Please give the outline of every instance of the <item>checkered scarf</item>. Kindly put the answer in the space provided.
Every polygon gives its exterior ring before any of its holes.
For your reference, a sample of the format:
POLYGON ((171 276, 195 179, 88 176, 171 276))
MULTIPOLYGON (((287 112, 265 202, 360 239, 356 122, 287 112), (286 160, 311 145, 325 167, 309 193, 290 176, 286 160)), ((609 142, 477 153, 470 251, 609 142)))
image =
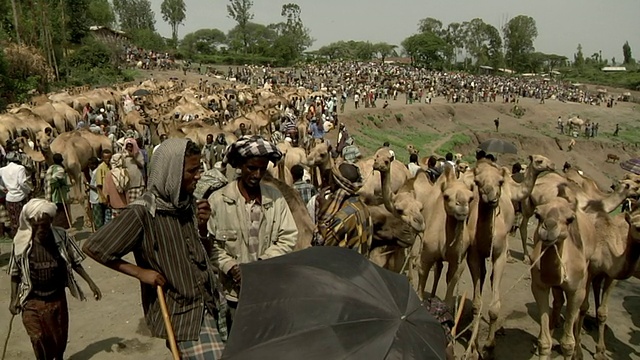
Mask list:
POLYGON ((334 164, 331 169, 333 181, 340 187, 332 194, 330 200, 322 208, 318 210, 317 218, 322 222, 328 221, 343 207, 343 203, 349 198, 354 196, 358 196, 357 192, 359 191, 362 186, 362 182, 352 182, 344 177, 340 172, 338 167, 334 164))
POLYGON ((228 164, 237 169, 246 159, 253 157, 265 157, 275 165, 282 157, 283 155, 277 147, 272 143, 257 135, 245 135, 229 146, 226 151, 222 164, 224 167, 228 164))

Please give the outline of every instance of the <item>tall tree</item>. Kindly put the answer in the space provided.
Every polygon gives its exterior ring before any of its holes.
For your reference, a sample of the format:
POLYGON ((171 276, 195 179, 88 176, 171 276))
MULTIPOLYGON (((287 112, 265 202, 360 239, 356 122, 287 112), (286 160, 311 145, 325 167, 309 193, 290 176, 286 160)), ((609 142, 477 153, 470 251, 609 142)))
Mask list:
POLYGON ((476 65, 486 65, 490 64, 495 66, 499 65, 502 55, 502 40, 498 31, 494 26, 487 24, 481 18, 476 18, 465 24, 465 35, 463 42, 468 53, 476 60, 476 65))
POLYGON ((519 70, 525 70, 528 66, 528 61, 527 57, 535 51, 534 45, 534 41, 537 37, 538 33, 535 20, 531 16, 520 15, 511 19, 503 28, 504 38, 506 49, 506 57, 507 63, 512 69, 519 70))
POLYGON ((88 20, 89 2, 88 0, 65 0, 66 7, 61 15, 64 17, 61 20, 66 27, 61 30, 68 32, 68 40, 72 43, 79 44, 86 35, 88 30, 88 27, 95 24, 89 24, 88 20), (67 24, 64 24, 65 20, 67 24), (69 15, 73 14, 73 16, 69 15))
POLYGON ((427 17, 428 18, 421 19, 418 24, 418 31, 422 33, 426 32, 430 32, 438 36, 444 35, 443 25, 441 21, 435 18, 427 17))
POLYGON ((579 44, 578 45, 576 54, 574 54, 574 66, 579 68, 583 66, 585 64, 585 60, 584 55, 582 50, 582 46, 583 45, 579 44))
POLYGON ((185 35, 180 44, 180 51, 189 56, 196 54, 202 54, 207 55, 215 53, 217 50, 217 46, 224 43, 226 39, 226 37, 224 33, 218 29, 200 29, 196 31, 185 35))
POLYGON ((623 64, 629 64, 633 63, 631 48, 627 40, 623 46, 623 55, 624 61, 623 59, 623 64))
POLYGON ((161 4, 161 10, 163 21, 164 21, 170 24, 172 31, 172 37, 173 41, 177 46, 178 40, 178 28, 184 21, 186 17, 186 6, 184 0, 164 0, 161 4))
POLYGON ((278 39, 274 45, 275 49, 280 55, 285 62, 290 63, 298 59, 307 48, 312 45, 313 39, 311 38, 309 29, 305 27, 301 19, 301 8, 296 3, 289 3, 282 6, 281 14, 285 19, 285 21, 271 26, 278 32, 278 39))
POLYGON ((229 4, 227 6, 228 16, 237 22, 237 30, 242 41, 242 48, 245 53, 248 51, 249 43, 249 30, 248 28, 249 24, 254 17, 254 15, 251 11, 253 4, 253 0, 229 0, 229 4))
POLYGON ((89 26, 100 26, 113 27, 115 23, 115 14, 111 5, 108 0, 90 0, 88 5, 87 20, 89 26))
POLYGON ((408 55, 412 58, 412 62, 417 65, 425 65, 431 68, 441 68, 443 64, 443 60, 449 47, 445 41, 430 31, 417 34, 413 35, 405 39, 401 44, 408 55))
POLYGON ((278 37, 277 31, 271 27, 260 24, 249 22, 242 31, 239 25, 236 26, 227 33, 227 43, 229 50, 237 52, 246 50, 248 53, 259 54, 266 56, 276 55, 273 50, 274 49, 273 45, 278 37), (248 42, 245 48, 245 38, 248 42))
POLYGON ((380 42, 373 45, 374 50, 376 54, 380 57, 381 61, 384 62, 386 58, 392 55, 397 47, 396 45, 392 45, 385 42, 380 42))
POLYGON ((151 8, 151 4, 149 0, 113 0, 113 6, 114 10, 117 15, 120 28, 126 32, 131 32, 137 30, 148 29, 155 33, 155 15, 151 8))

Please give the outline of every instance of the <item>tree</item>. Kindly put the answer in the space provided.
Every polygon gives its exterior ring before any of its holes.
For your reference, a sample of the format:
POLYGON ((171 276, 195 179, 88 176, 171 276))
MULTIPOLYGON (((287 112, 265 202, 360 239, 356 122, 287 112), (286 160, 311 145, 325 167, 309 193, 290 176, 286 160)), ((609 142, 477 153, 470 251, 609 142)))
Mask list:
POLYGON ((170 24, 172 31, 172 38, 175 45, 178 41, 178 26, 182 24, 186 17, 186 6, 184 0, 164 0, 161 4, 161 10, 163 21, 164 21, 170 24))
POLYGON ((120 29, 126 32, 130 32, 143 29, 150 30, 155 33, 155 15, 151 8, 151 4, 149 0, 113 0, 113 7, 118 19, 120 29))
POLYGON ((66 31, 68 32, 67 36, 69 41, 74 44, 80 44, 82 39, 86 36, 89 25, 88 20, 89 0, 65 0, 66 6, 63 13, 64 19, 60 19, 64 22, 66 21, 66 31))
POLYGON ((418 31, 421 33, 430 32, 438 36, 443 36, 445 32, 443 29, 443 25, 441 21, 435 18, 427 17, 428 18, 421 19, 418 24, 418 31))
POLYGON ((387 57, 392 55, 397 47, 396 45, 392 45, 385 42, 380 42, 373 45, 374 52, 379 56, 382 62, 384 62, 387 57))
POLYGON ((237 52, 243 50, 252 54, 260 54, 266 56, 270 56, 274 53, 273 49, 273 45, 278 36, 276 30, 270 27, 260 24, 250 22, 245 25, 244 31, 239 24, 227 33, 227 43, 229 50, 237 52), (244 43, 245 39, 248 43, 244 43))
POLYGON ((505 45, 506 45, 506 56, 507 64, 512 68, 516 70, 523 70, 527 68, 528 61, 527 57, 535 51, 534 45, 534 41, 537 37, 538 33, 535 20, 531 17, 523 15, 519 15, 508 22, 503 29, 505 45))
POLYGON ((167 47, 167 43, 163 37, 157 32, 151 29, 146 29, 137 29, 133 30, 129 33, 132 39, 132 43, 137 46, 144 49, 148 49, 156 51, 164 51, 167 47))
POLYGON ((115 15, 112 7, 108 0, 90 0, 88 5, 87 14, 87 21, 89 26, 98 26, 113 27, 115 23, 115 15))
POLYGON ((306 49, 312 45, 313 39, 311 38, 309 29, 305 27, 301 19, 301 9, 297 4, 289 3, 282 6, 281 14, 286 20, 281 23, 270 25, 277 32, 278 37, 274 45, 275 50, 286 63, 291 63, 299 58, 306 49))
POLYGON ((225 43, 226 37, 224 33, 218 29, 200 29, 196 31, 185 35, 180 44, 180 51, 188 57, 198 54, 207 55, 214 54, 217 50, 218 45, 225 43))
POLYGON ((249 24, 254 17, 254 14, 250 12, 254 2, 250 0, 229 0, 229 4, 227 6, 228 16, 237 22, 237 30, 242 41, 242 50, 247 53, 249 45, 249 24))
POLYGON ((457 59, 457 55, 461 54, 465 46, 465 24, 455 22, 448 25, 443 38, 450 46, 450 52, 446 55, 450 63, 454 63, 457 59))
POLYGON ((443 39, 430 32, 426 32, 413 35, 405 39, 401 44, 408 55, 412 58, 412 62, 417 65, 425 65, 434 68, 441 68, 443 64, 442 61, 449 47, 443 39))
POLYGON ((498 31, 494 26, 487 24, 480 18, 476 18, 465 24, 464 30, 466 35, 463 40, 464 46, 469 54, 476 60, 476 66, 490 64, 494 66, 498 66, 502 58, 502 40, 498 31))
POLYGON ((327 57, 331 60, 342 59, 349 59, 354 58, 352 53, 352 49, 348 43, 344 41, 339 41, 326 45, 317 50, 319 55, 327 57))
POLYGON ((575 53, 574 56, 574 66, 579 68, 583 66, 585 63, 584 54, 583 56, 582 48, 581 44, 578 44, 577 51, 576 55, 575 53))
POLYGON ((629 44, 627 40, 623 46, 623 55, 624 61, 623 59, 623 64, 632 64, 633 62, 632 54, 630 45, 629 44))

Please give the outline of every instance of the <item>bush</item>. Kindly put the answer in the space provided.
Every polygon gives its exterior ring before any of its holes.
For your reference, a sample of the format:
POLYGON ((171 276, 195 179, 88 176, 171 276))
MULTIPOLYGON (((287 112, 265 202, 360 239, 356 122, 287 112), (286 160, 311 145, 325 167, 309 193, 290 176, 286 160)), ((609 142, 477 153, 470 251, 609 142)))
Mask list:
POLYGON ((284 66, 285 65, 281 59, 257 55, 246 54, 226 54, 224 55, 197 55, 193 57, 193 62, 198 63, 214 65, 270 65, 276 67, 284 66))

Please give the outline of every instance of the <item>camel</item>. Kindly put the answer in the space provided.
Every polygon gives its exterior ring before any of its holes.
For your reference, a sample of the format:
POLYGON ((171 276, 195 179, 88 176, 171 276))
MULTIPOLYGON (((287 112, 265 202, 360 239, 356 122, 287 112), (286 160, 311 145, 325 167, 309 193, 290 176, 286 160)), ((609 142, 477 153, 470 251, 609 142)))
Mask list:
POLYGON ((630 180, 622 180, 620 185, 614 192, 609 194, 601 191, 597 186, 594 181, 581 175, 576 170, 570 170, 563 176, 557 173, 550 173, 539 177, 536 182, 530 196, 521 201, 522 219, 519 227, 523 249, 524 259, 525 263, 530 263, 527 244, 528 234, 528 223, 530 218, 533 214, 535 207, 551 200, 555 196, 557 185, 564 184, 571 187, 576 197, 576 201, 581 209, 585 207, 590 200, 598 200, 603 201, 604 208, 608 213, 614 210, 628 197, 639 194, 640 184, 630 180), (578 183, 569 179, 575 179, 578 183))
POLYGON ((307 156, 303 148, 297 147, 293 147, 290 143, 285 141, 277 144, 278 149, 284 154, 284 163, 287 168, 290 169, 295 165, 303 165, 307 163, 307 156))
POLYGON ((456 176, 459 178, 468 170, 470 166, 469 163, 460 161, 456 162, 456 176))
POLYGON ((581 131, 583 126, 588 123, 588 120, 586 121, 576 116, 567 120, 567 124, 572 128, 576 127, 579 130, 577 131, 581 131))
MULTIPOLYGON (((360 197, 369 205, 375 205, 380 203, 380 197, 382 192, 382 188, 379 173, 377 175, 374 167, 375 157, 370 158, 356 163, 359 168, 364 179, 364 183, 359 192, 360 197)), ((404 164, 397 160, 393 160, 390 165, 392 174, 391 179, 391 191, 396 193, 411 176, 410 172, 404 164)))
POLYGON ((596 230, 593 223, 585 216, 575 201, 569 201, 563 197, 555 197, 547 203, 537 206, 535 211, 539 222, 535 237, 535 246, 532 254, 534 259, 539 259, 535 266, 531 268, 531 289, 538 307, 540 318, 540 331, 538 339, 539 359, 550 359, 552 341, 551 332, 554 321, 559 318, 561 307, 557 305, 566 294, 567 306, 562 336, 560 342, 565 359, 582 358, 582 350, 577 343, 581 330, 576 324, 582 304, 586 297, 588 262, 596 242, 596 230), (549 302, 549 293, 552 288, 554 297, 553 311, 550 315, 549 302))
POLYGON ((508 253, 507 235, 513 224, 515 217, 513 201, 520 201, 530 195, 538 175, 544 171, 552 171, 556 167, 549 159, 540 155, 534 155, 529 157, 531 163, 525 173, 525 180, 521 183, 517 183, 511 178, 509 169, 500 167, 487 160, 480 160, 472 172, 465 174, 463 180, 468 184, 472 181, 477 185, 469 216, 468 229, 471 242, 467 259, 473 282, 474 290, 473 308, 475 317, 473 334, 470 340, 472 350, 476 351, 478 343, 477 334, 479 329, 480 315, 482 304, 482 289, 485 281, 486 269, 485 259, 489 257, 492 262, 492 301, 489 308, 489 330, 484 350, 491 353, 495 346, 495 337, 501 305, 500 285, 508 253))
POLYGON ((444 174, 438 180, 434 186, 430 196, 426 198, 423 214, 427 225, 422 238, 422 245, 417 266, 418 272, 418 283, 413 285, 418 290, 418 294, 422 299, 427 281, 429 272, 434 264, 436 265, 431 296, 435 296, 444 261, 448 261, 447 280, 447 287, 445 302, 450 308, 454 308, 454 293, 460 277, 464 269, 463 262, 466 256, 470 241, 466 226, 471 204, 474 198, 474 185, 469 186, 462 181, 455 178, 453 167, 446 165, 444 174))
POLYGON ((412 144, 407 144, 406 147, 407 152, 411 155, 414 154, 418 155, 419 153, 419 149, 418 149, 412 144))
MULTIPOLYGON (((640 262, 640 212, 636 202, 631 213, 620 214, 611 218, 608 213, 604 211, 601 203, 592 204, 586 210, 589 222, 594 225, 595 236, 598 240, 595 244, 595 250, 589 259, 588 273, 589 279, 586 285, 586 291, 588 295, 589 287, 593 288, 598 326, 598 337, 594 359, 602 360, 607 359, 604 333, 606 328, 609 295, 614 287, 616 280, 624 280, 632 277, 640 262)), ((580 314, 577 329, 581 329, 584 318, 589 308, 589 299, 587 295, 580 309, 580 314)), ((576 348, 580 349, 581 339, 580 332, 576 336, 576 348)))

